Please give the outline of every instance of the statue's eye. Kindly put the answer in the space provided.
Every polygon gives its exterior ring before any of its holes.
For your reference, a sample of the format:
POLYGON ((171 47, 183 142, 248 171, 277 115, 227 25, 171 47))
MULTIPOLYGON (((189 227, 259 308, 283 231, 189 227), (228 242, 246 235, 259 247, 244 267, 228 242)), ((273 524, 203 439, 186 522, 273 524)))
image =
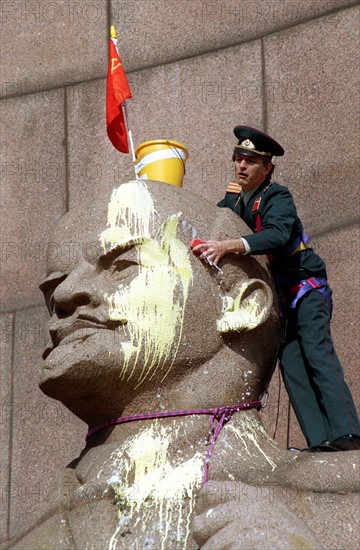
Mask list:
POLYGON ((125 259, 123 257, 119 257, 113 261, 109 269, 110 273, 120 273, 135 267, 139 269, 139 265, 137 261, 125 259))
POLYGON ((57 287, 66 279, 67 275, 62 275, 58 277, 51 277, 39 285, 40 290, 42 291, 47 308, 49 312, 50 316, 52 316, 54 311, 54 302, 53 295, 57 287))
POLYGON ((107 275, 107 276, 114 280, 121 280, 129 278, 130 276, 135 277, 139 269, 138 254, 133 244, 126 248, 115 248, 100 258, 99 261, 98 271, 100 274, 103 270, 107 275))

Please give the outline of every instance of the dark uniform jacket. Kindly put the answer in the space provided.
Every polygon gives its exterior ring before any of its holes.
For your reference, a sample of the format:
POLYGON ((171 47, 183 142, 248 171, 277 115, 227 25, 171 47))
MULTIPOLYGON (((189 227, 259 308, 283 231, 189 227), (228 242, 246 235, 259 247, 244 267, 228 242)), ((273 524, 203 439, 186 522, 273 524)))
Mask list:
POLYGON ((287 187, 266 179, 253 193, 245 207, 238 193, 227 192, 224 198, 219 202, 217 206, 230 208, 242 218, 254 233, 240 236, 245 238, 251 249, 250 254, 254 255, 265 254, 271 257, 271 268, 278 286, 281 290, 286 290, 296 285, 302 280, 312 277, 320 277, 327 278, 325 262, 309 247, 296 253, 291 253, 292 245, 298 240, 302 233, 302 224, 297 214, 293 198, 287 187), (261 230, 256 226, 261 224, 261 230))

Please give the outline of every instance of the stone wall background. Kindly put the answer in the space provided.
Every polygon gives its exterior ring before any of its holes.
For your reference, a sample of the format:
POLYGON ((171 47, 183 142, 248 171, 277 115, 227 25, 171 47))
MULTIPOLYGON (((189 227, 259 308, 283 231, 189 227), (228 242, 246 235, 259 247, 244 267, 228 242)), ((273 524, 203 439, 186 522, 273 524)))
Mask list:
MULTIPOLYGON (((47 315, 38 286, 45 273, 45 256, 48 231, 61 216, 103 185, 113 186, 133 176, 130 156, 119 154, 109 143, 105 128, 105 86, 109 24, 114 23, 118 31, 120 52, 134 98, 127 103, 135 145, 152 138, 172 138, 184 143, 191 151, 184 185, 214 202, 221 198, 232 175, 231 151, 234 143, 233 126, 242 123, 262 127, 281 142, 287 153, 277 164, 275 179, 290 186, 307 231, 312 233, 314 245, 327 262, 335 302, 333 336, 357 405, 360 407, 358 368, 359 254, 358 224, 359 210, 359 8, 354 0, 53 0, 5 0, 0 2, 1 54, 1 182, 0 201, 1 223, 1 337, 1 433, 0 439, 1 481, 0 541, 13 537, 39 517, 41 507, 61 496, 51 493, 57 472, 80 452, 87 427, 57 402, 44 397, 37 386, 38 370, 44 345, 43 325, 47 315)), ((277 413, 278 377, 275 372, 264 422, 272 433, 277 413)), ((283 387, 280 394, 279 421, 276 439, 286 447, 288 401, 283 387)), ((304 445, 292 412, 290 416, 290 445, 304 445)))

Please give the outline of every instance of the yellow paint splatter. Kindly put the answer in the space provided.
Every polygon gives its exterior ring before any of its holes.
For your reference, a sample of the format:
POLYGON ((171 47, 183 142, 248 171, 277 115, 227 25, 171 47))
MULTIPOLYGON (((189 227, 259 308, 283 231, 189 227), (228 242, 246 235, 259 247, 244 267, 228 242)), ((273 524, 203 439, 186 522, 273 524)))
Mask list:
POLYGON ((154 235, 153 225, 155 210, 153 200, 144 182, 136 181, 123 184, 113 192, 108 209, 108 228, 99 236, 104 250, 110 250, 124 243, 133 242, 136 249, 139 268, 138 275, 128 284, 119 284, 115 293, 107 297, 111 320, 125 320, 129 341, 122 343, 124 361, 120 376, 129 379, 138 371, 138 386, 148 377, 152 377, 158 369, 166 368, 163 379, 169 371, 176 357, 181 338, 185 310, 192 273, 188 247, 176 236, 181 212, 169 216, 154 235), (142 354, 142 369, 135 371, 142 354))
POLYGON ((250 298, 244 298, 244 294, 248 288, 248 282, 246 282, 241 285, 240 290, 236 298, 234 299, 228 296, 223 296, 223 315, 221 319, 217 321, 217 330, 223 333, 241 330, 250 330, 252 329, 266 320, 268 314, 267 309, 262 306, 255 296, 250 298))
POLYGON ((290 549, 293 550, 314 550, 314 546, 307 540, 303 537, 303 536, 295 534, 291 534, 293 535, 289 535, 290 549))
POLYGON ((238 439, 240 439, 245 449, 249 456, 253 456, 248 445, 251 443, 255 446, 257 450, 265 459, 271 467, 273 472, 277 466, 270 456, 265 453, 261 447, 258 441, 259 435, 261 433, 267 437, 267 435, 263 427, 258 425, 259 423, 250 418, 243 418, 243 428, 241 431, 238 427, 234 427, 230 422, 228 426, 228 430, 233 432, 238 439))
POLYGON ((135 436, 123 446, 119 452, 112 455, 111 460, 114 474, 108 483, 113 487, 117 500, 118 526, 110 542, 109 550, 113 550, 116 546, 116 538, 129 524, 132 529, 140 526, 144 531, 152 525, 152 531, 161 537, 161 549, 169 548, 172 540, 185 548, 190 531, 189 527, 194 505, 195 492, 200 488, 204 463, 203 455, 197 452, 191 459, 185 461, 178 458, 174 461, 169 459, 168 453, 177 437, 179 429, 161 427, 156 421, 152 426, 135 436))
POLYGON ((138 238, 150 238, 150 227, 155 215, 154 203, 146 185, 142 181, 135 180, 124 184, 113 190, 108 208, 107 227, 100 235, 100 241, 104 250, 107 251, 122 243, 127 243, 130 237, 135 240, 138 238))

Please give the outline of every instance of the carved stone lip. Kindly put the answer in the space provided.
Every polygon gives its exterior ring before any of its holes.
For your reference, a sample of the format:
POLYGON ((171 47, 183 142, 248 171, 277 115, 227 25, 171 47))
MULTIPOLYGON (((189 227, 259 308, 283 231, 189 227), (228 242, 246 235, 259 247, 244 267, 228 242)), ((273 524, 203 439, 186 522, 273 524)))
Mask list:
POLYGON ((43 360, 57 347, 61 345, 65 345, 80 340, 85 340, 90 336, 97 334, 101 330, 113 330, 119 326, 126 324, 126 321, 115 321, 109 320, 103 323, 85 318, 76 318, 75 320, 59 322, 54 326, 50 327, 49 331, 53 345, 46 348, 43 354, 43 360))
POLYGON ((84 340, 90 336, 97 333, 100 330, 106 329, 107 328, 103 326, 99 326, 97 327, 86 327, 78 328, 70 333, 66 336, 61 339, 58 345, 61 346, 61 345, 65 345, 74 341, 80 340, 84 340))
POLYGON ((58 323, 60 324, 54 329, 50 329, 50 333, 54 346, 59 345, 61 341, 79 331, 83 332, 85 335, 87 329, 94 329, 98 330, 108 328, 105 324, 99 322, 91 321, 87 319, 76 318, 76 319, 69 322, 58 323))

